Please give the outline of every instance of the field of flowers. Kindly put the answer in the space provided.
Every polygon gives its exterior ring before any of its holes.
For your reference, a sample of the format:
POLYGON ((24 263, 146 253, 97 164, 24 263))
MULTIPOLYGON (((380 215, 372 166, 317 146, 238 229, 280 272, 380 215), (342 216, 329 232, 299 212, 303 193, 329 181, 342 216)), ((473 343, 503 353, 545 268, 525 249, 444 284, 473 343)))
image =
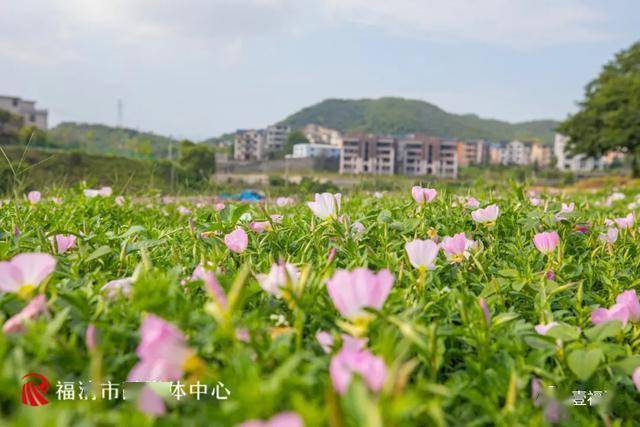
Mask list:
POLYGON ((0 424, 26 426, 53 425, 362 426, 546 425, 550 424, 631 426, 640 423, 640 303, 636 292, 640 285, 640 232, 633 216, 640 204, 630 188, 592 193, 532 192, 516 185, 498 190, 461 192, 415 187, 403 193, 340 194, 282 197, 257 204, 188 202, 174 199, 136 200, 115 194, 109 189, 74 189, 59 193, 33 192, 0 202, 0 424))

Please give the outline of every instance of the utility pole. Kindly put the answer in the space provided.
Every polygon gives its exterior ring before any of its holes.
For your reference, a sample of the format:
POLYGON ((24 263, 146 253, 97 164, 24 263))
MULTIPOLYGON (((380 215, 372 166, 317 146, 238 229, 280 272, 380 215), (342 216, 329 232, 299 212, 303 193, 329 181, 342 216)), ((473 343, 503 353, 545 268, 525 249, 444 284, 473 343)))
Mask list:
POLYGON ((118 99, 117 102, 117 126, 118 128, 122 128, 123 124, 123 103, 122 99, 118 99))

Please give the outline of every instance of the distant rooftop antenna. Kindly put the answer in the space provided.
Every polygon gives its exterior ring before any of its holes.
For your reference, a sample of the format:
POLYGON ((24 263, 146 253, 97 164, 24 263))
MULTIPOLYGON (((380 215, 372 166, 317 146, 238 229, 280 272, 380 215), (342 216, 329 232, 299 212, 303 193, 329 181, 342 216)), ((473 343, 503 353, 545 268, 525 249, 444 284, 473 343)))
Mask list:
POLYGON ((122 99, 118 99, 117 102, 117 127, 120 128, 123 126, 123 103, 122 99))

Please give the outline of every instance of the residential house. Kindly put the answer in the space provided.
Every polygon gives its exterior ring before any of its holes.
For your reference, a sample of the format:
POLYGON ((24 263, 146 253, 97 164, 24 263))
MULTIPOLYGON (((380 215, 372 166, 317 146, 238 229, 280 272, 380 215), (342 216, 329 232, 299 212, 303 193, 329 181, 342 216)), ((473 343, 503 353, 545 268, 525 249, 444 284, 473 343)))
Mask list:
POLYGON ((0 108, 22 117, 24 126, 35 126, 43 130, 46 130, 48 126, 48 114, 47 110, 37 109, 35 106, 36 101, 25 100, 18 97, 6 96, 0 95, 0 108))

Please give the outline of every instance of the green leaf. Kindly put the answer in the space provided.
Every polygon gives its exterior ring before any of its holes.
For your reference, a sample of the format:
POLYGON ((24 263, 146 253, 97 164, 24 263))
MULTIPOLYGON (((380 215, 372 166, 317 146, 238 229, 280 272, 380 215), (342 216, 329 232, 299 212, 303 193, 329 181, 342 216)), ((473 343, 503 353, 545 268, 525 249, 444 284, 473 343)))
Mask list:
POLYGON ((634 355, 626 358, 622 360, 610 364, 611 368, 620 370, 626 375, 632 375, 635 370, 640 366, 640 355, 634 355))
POLYGON ((565 323, 559 323, 559 324, 550 329, 545 335, 553 338, 560 339, 564 341, 572 341, 578 339, 580 336, 580 332, 578 328, 574 326, 569 325, 565 323))
POLYGON ((86 262, 88 262, 101 257, 110 253, 112 249, 108 246, 104 245, 96 249, 86 260, 86 262))
POLYGON ((622 328, 622 323, 616 320, 599 324, 593 327, 588 329, 584 332, 586 337, 592 342, 597 341, 601 341, 607 338, 614 336, 619 333, 622 328))
POLYGON ((568 355, 567 362, 570 369, 580 380, 586 381, 591 377, 598 367, 603 358, 603 354, 602 350, 598 348, 589 350, 585 349, 581 349, 575 350, 568 355))

